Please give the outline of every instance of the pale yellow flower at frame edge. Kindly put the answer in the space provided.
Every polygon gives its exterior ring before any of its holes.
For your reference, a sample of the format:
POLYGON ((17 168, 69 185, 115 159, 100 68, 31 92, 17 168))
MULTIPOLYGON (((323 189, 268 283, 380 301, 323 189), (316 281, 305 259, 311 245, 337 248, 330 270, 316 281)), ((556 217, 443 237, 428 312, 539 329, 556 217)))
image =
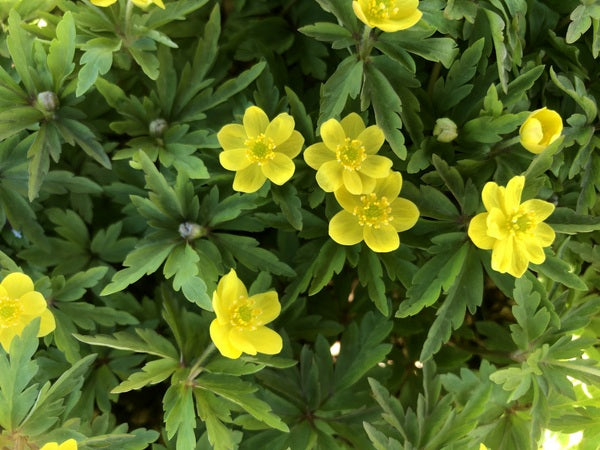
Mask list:
POLYGON ((532 199, 521 203, 521 196, 525 181, 525 176, 515 176, 508 183, 506 187, 499 186, 494 182, 487 182, 482 191, 482 199, 487 212, 476 215, 469 224, 468 235, 476 246, 482 249, 492 250, 492 258, 491 263, 492 269, 502 273, 508 273, 518 278, 524 274, 528 267, 529 263, 540 264, 544 262, 545 256, 543 248, 551 245, 555 238, 554 230, 543 221, 551 215, 555 208, 553 204, 539 199, 532 199))
POLYGON ((258 353, 271 354, 278 354, 282 348, 282 340, 279 334, 264 325, 274 320, 280 314, 281 308, 276 291, 270 291, 249 296, 244 284, 237 276, 236 270, 232 269, 229 273, 221 278, 213 295, 212 304, 217 317, 211 322, 209 330, 212 341, 223 356, 233 359, 239 358, 243 352, 254 356, 258 353))
POLYGON ((63 443, 59 444, 56 442, 52 442, 45 444, 42 448, 41 446, 40 450, 78 450, 77 442, 73 439, 67 439, 69 440, 63 442, 63 443))
POLYGON ((10 348, 10 344, 15 336, 20 335, 23 330, 34 318, 41 317, 40 326, 37 336, 41 337, 47 335, 55 329, 55 322, 54 317, 47 307, 47 303, 42 294, 34 290, 34 284, 30 277, 22 273, 17 272, 7 275, 0 283, 0 343, 8 354, 10 348))
POLYGON ((360 195, 353 195, 344 188, 340 188, 335 194, 337 201, 344 209, 335 215, 329 223, 329 234, 334 241, 342 245, 354 245, 364 240, 368 247, 375 252, 389 252, 397 249, 400 244, 398 233, 412 228, 418 220, 419 214, 417 206, 412 202, 406 199, 398 197, 402 186, 402 178, 399 172, 392 172, 388 177, 378 180, 372 193, 360 195))
POLYGON ((318 185, 326 192, 334 192, 343 186, 352 194, 370 193, 374 188, 376 179, 388 177, 393 162, 388 158, 376 154, 385 141, 383 131, 376 125, 366 127, 361 117, 355 113, 351 113, 340 121, 329 119, 321 125, 320 130, 322 141, 308 147, 304 153, 304 158, 307 164, 317 171, 316 178, 318 185))
POLYGON ((378 28, 385 32, 393 32, 409 28, 416 24, 422 17, 422 12, 418 10, 418 0, 353 0, 352 5, 353 9, 358 19, 371 28, 378 28))
POLYGON ((292 160, 299 154, 304 143, 304 137, 294 129, 295 125, 293 117, 286 113, 281 113, 271 121, 262 109, 254 105, 245 110, 243 118, 243 125, 237 124, 227 124, 218 132, 217 137, 223 151, 219 155, 220 164, 226 169, 236 172, 233 184, 233 189, 240 192, 255 192, 263 186, 267 179, 278 185, 282 185, 292 177, 295 171, 295 166, 292 160))
MULTIPOLYGON (((135 5, 139 7, 144 8, 148 7, 149 5, 153 3, 160 7, 160 8, 165 9, 165 6, 162 0, 131 0, 135 5)), ((90 0, 92 4, 101 7, 107 7, 117 2, 117 0, 90 0)))
POLYGON ((545 107, 532 112, 520 127, 519 132, 521 145, 531 153, 538 154, 560 137, 563 129, 562 117, 555 111, 545 107))

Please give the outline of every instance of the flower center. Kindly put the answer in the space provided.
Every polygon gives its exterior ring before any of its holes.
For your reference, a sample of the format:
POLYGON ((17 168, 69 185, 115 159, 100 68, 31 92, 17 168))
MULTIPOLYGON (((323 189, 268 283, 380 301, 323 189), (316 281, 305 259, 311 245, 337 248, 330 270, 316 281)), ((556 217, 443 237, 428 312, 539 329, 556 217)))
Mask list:
POLYGON ((22 308, 20 303, 18 300, 7 297, 0 297, 0 328, 4 328, 12 326, 17 323, 20 316, 22 312, 22 308))
POLYGON ((370 0, 368 8, 368 15, 375 18, 382 19, 388 19, 398 14, 399 9, 396 5, 396 0, 370 0))
POLYGON ((345 138, 344 143, 337 146, 336 151, 336 155, 337 161, 341 163, 346 170, 359 170, 363 161, 367 158, 367 155, 363 143, 360 141, 355 139, 345 138))
POLYGON ((231 318, 231 323, 234 327, 252 330, 256 330, 255 320, 257 316, 261 314, 261 310, 255 307, 255 302, 249 298, 240 297, 238 300, 233 303, 230 316, 231 318))
POLYGON ((251 161, 261 165, 271 159, 275 156, 274 150, 276 146, 273 140, 262 133, 254 138, 246 140, 244 144, 247 148, 246 153, 246 157, 251 161))
POLYGON ((534 228, 536 224, 534 218, 534 214, 517 210, 510 218, 507 224, 508 232, 513 235, 517 234, 526 233, 530 231, 534 228))
POLYGON ((383 225, 388 225, 393 218, 391 215, 391 208, 386 197, 378 198, 375 193, 369 193, 371 194, 361 196, 360 200, 362 204, 360 207, 355 207, 353 214, 358 217, 359 225, 379 228, 383 225))

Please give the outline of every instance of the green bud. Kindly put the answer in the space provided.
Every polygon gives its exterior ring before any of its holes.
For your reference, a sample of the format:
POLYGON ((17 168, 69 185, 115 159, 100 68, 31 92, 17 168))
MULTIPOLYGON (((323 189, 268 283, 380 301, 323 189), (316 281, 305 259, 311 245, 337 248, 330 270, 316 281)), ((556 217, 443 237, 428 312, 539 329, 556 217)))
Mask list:
POLYGON ((433 134, 439 142, 448 143, 454 140, 458 135, 457 130, 457 126, 451 119, 447 118, 438 118, 434 127, 433 134))
POLYGON ((52 112, 56 110, 59 105, 59 100, 57 96, 54 92, 50 91, 46 91, 38 93, 37 98, 37 103, 44 111, 48 112, 52 112))
POLYGON ((208 231, 205 227, 192 222, 185 222, 180 224, 178 230, 182 238, 188 241, 190 241, 206 236, 208 231))
POLYGON ((168 124, 166 120, 161 118, 157 118, 151 122, 149 126, 149 130, 150 136, 157 138, 161 137, 165 133, 168 128, 168 124))

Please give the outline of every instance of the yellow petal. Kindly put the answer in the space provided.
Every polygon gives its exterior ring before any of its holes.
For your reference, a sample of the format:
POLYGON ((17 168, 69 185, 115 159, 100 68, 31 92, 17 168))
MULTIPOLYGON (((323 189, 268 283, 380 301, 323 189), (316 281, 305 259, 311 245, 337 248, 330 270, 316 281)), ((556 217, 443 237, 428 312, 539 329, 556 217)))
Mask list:
POLYGON ((334 194, 338 202, 345 210, 349 212, 353 212, 357 208, 361 208, 362 204, 359 197, 351 194, 342 186, 340 189, 336 190, 334 194))
POLYGON ((530 241, 524 241, 524 245, 528 254, 528 259, 534 264, 542 264, 545 260, 545 254, 542 247, 530 241))
POLYGON ((362 8, 358 1, 353 1, 352 3, 352 7, 358 19, 365 24, 372 27, 369 21, 369 20, 364 13, 362 8))
POLYGON ((256 355, 257 351, 256 349, 255 342, 248 335, 248 330, 239 328, 231 328, 229 335, 229 339, 232 346, 244 353, 251 355, 256 355))
POLYGON ((534 154, 539 154, 547 147, 540 144, 544 137, 542 125, 540 121, 530 116, 521 126, 519 130, 520 142, 523 147, 534 154))
POLYGON ((6 290, 9 297, 15 299, 20 297, 24 294, 28 292, 33 291, 34 287, 33 282, 30 277, 23 273, 15 272, 8 275, 4 278, 0 284, 6 290))
POLYGON ((40 327, 37 336, 42 337, 47 335, 55 330, 56 326, 55 319, 52 313, 49 309, 45 309, 41 314, 40 327))
MULTIPOLYGON (((40 450, 60 450, 59 445, 59 444, 55 442, 50 442, 52 443, 48 443, 43 446, 42 446, 40 450)), ((92 1, 93 3, 93 0, 92 1)))
POLYGON ((541 222, 547 218, 551 215, 555 208, 554 204, 542 200, 536 199, 531 199, 523 202, 521 206, 523 210, 534 214, 536 222, 541 222))
POLYGON ((356 139, 365 128, 365 125, 362 119, 358 114, 353 112, 349 114, 341 120, 341 124, 346 136, 352 139, 356 139))
POLYGON ((513 250, 511 254, 511 264, 508 273, 516 277, 516 278, 520 278, 526 271, 528 267, 529 261, 529 254, 523 242, 515 239, 513 241, 513 250))
POLYGON ((222 166, 227 170, 236 171, 244 169, 253 164, 247 157, 247 149, 243 148, 236 148, 238 149, 225 150, 219 154, 219 160, 222 166))
POLYGON ((363 187, 361 178, 356 171, 352 170, 343 170, 342 173, 344 187, 352 194, 358 195, 363 193, 363 187))
POLYGON ((331 238, 337 243, 343 245, 353 245, 363 241, 363 227, 359 225, 357 217, 346 211, 340 211, 330 220, 328 232, 331 238))
POLYGON ((250 106, 252 107, 247 108, 244 114, 243 118, 243 122, 244 128, 246 133, 249 138, 254 138, 260 134, 265 132, 269 123, 268 117, 265 112, 261 109, 255 106, 250 106))
POLYGON ((291 137, 295 124, 294 118, 290 115, 286 113, 281 113, 272 120, 268 125, 265 132, 265 136, 272 139, 275 145, 280 145, 291 137))
POLYGON ((507 239, 497 240, 493 248, 492 253, 491 265, 492 269, 501 273, 505 273, 508 272, 511 265, 511 256, 513 244, 512 245, 513 237, 508 235, 507 239))
MULTIPOLYGON (((154 3, 158 6, 163 9, 165 9, 165 6, 162 0, 153 0, 153 4, 154 3)), ((61 450, 63 450, 62 448, 61 450)))
POLYGON ((249 193, 255 192, 262 187, 266 180, 266 178, 261 169, 257 164, 253 164, 237 172, 234 178, 233 187, 234 191, 249 193))
POLYGON ((268 292, 257 294, 249 298, 255 302, 254 307, 261 312, 253 319, 253 325, 264 325, 272 321, 277 317, 278 317, 281 311, 281 306, 279 301, 277 292, 273 291, 268 291, 268 292))
POLYGON ((309 166, 317 171, 324 163, 337 160, 334 152, 326 147, 324 143, 318 143, 310 146, 305 149, 304 154, 304 159, 309 166))
POLYGON ((287 140, 276 146, 275 151, 284 154, 292 159, 298 155, 301 151, 302 147, 304 143, 304 138, 298 131, 294 130, 291 135, 287 140))
POLYGON ((539 223, 533 232, 534 237, 534 241, 539 245, 543 247, 547 247, 547 246, 551 245, 555 238, 555 233, 553 229, 548 224, 544 223, 539 223))
POLYGON ((486 221, 489 213, 480 213, 471 219, 468 230, 468 235, 476 247, 486 250, 492 249, 497 239, 490 237, 487 233, 487 226, 486 221))
POLYGON ((330 119, 321 125, 320 131, 323 142, 329 149, 335 152, 338 146, 344 143, 346 138, 344 130, 341 125, 336 119, 330 119))
POLYGON ((493 182, 487 182, 484 187, 482 191, 482 199, 484 206, 489 213, 493 208, 497 208, 504 209, 504 197, 503 190, 499 187, 497 183, 493 182))
POLYGON ((239 330, 234 334, 239 335, 240 339, 251 343, 256 352, 273 355, 281 352, 283 344, 281 336, 272 329, 265 327, 259 327, 255 330, 239 330))
POLYGON ((419 217, 419 211, 416 205, 412 202, 403 198, 396 198, 390 205, 392 219, 391 223, 397 232, 405 231, 413 227, 416 223, 419 217))
POLYGON ((368 127, 362 132, 360 134, 357 139, 362 142, 365 148, 366 153, 372 155, 378 152, 378 151, 383 144, 385 140, 384 134, 382 130, 378 126, 374 125, 368 127))
POLYGON ((375 178, 383 178, 389 175, 392 165, 392 161, 388 158, 383 156, 377 155, 369 155, 363 162, 360 168, 360 172, 370 177, 375 178))
POLYGON ((6 353, 9 353, 10 347, 12 340, 17 333, 11 328, 0 328, 0 343, 4 349, 6 353))
POLYGON ((90 0, 92 4, 97 5, 95 6, 105 7, 109 6, 117 2, 117 0, 90 0))
POLYGON ((375 194, 379 197, 386 197, 390 201, 391 201, 398 196, 401 190, 402 184, 402 175, 398 172, 391 172, 387 177, 380 179, 376 180, 376 186, 374 190, 375 194))
POLYGON ((340 188, 343 184, 343 173, 344 169, 342 167, 336 160, 332 160, 321 165, 316 174, 316 180, 320 187, 326 192, 332 192, 340 188))
POLYGON ((420 20, 422 16, 422 11, 416 10, 411 14, 401 18, 387 19, 376 22, 375 26, 383 31, 388 32, 393 32, 409 28, 413 26, 420 20))
POLYGON ((242 351, 234 346, 231 342, 229 337, 231 329, 230 325, 222 325, 215 319, 210 323, 209 331, 212 341, 222 355, 228 358, 235 359, 241 356, 242 351))
POLYGON ((264 175, 275 184, 281 185, 288 181, 293 175, 295 170, 295 166, 292 160, 287 156, 282 153, 275 153, 274 157, 262 164, 261 168, 264 175))
POLYGON ((228 124, 221 128, 221 129, 217 134, 217 138, 221 147, 225 150, 235 149, 240 148, 245 148, 246 144, 245 143, 248 137, 243 126, 239 124, 228 124))
POLYGON ((364 227, 364 238, 365 242, 371 250, 382 253, 396 250, 400 244, 398 234, 392 225, 383 225, 379 228, 369 227, 364 227))
POLYGON ((509 214, 515 211, 519 208, 521 200, 521 196, 525 181, 525 176, 516 176, 509 180, 504 193, 504 202, 505 212, 509 214))
POLYGON ((486 219, 487 235, 495 239, 501 240, 505 239, 509 236, 509 232, 507 226, 508 220, 504 213, 501 209, 497 208, 493 208, 488 214, 486 219))
POLYGON ((36 317, 41 315, 43 311, 47 308, 47 304, 42 294, 36 291, 29 291, 21 296, 20 300, 24 309, 24 313, 29 316, 36 317))
POLYGON ((366 194, 373 192, 376 186, 376 179, 366 175, 360 172, 357 173, 360 177, 362 182, 363 188, 363 193, 366 194))
POLYGON ((228 273, 219 280, 215 293, 214 291, 212 305, 214 310, 220 323, 229 323, 230 321, 229 308, 233 302, 241 298, 248 298, 248 292, 243 282, 239 279, 235 270, 231 269, 228 273))

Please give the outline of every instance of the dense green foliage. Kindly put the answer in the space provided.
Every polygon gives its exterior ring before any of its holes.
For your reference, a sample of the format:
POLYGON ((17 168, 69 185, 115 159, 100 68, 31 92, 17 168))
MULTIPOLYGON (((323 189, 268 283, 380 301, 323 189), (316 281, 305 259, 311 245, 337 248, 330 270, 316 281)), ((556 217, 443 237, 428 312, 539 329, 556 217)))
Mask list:
POLYGON ((56 319, 56 331, 38 341, 36 320, 14 339, 9 354, 0 348, 0 447, 26 449, 75 437, 80 448, 157 449, 478 449, 481 443, 492 449, 537 449, 547 430, 567 434, 582 431, 581 450, 595 450, 600 440, 600 368, 597 363, 600 315, 600 164, 597 103, 600 98, 600 0, 421 0, 422 18, 414 27, 392 33, 368 29, 355 17, 350 0, 165 0, 165 7, 138 8, 124 0, 102 9, 85 0, 0 0, 0 262, 3 277, 18 270, 30 275, 56 319), (292 115, 307 147, 319 141, 320 124, 355 112, 382 129, 387 141, 380 151, 403 176, 402 194, 421 211, 417 225, 401 233, 399 250, 376 254, 366 245, 340 246, 329 238, 328 222, 340 209, 333 194, 323 192, 300 154, 291 180, 281 186, 268 182, 254 194, 232 191, 233 173, 220 166, 217 133, 225 124, 238 123, 249 105, 259 106, 271 118, 284 111, 292 115), (521 173, 526 179, 523 199, 539 198, 557 205, 547 222, 557 235, 544 260, 519 278, 491 270, 490 251, 478 249, 466 236, 470 219, 483 210, 480 193, 488 180, 503 185, 521 173), (284 338, 282 353, 227 359, 216 352, 207 329, 215 316, 210 303, 217 281, 233 267, 252 293, 277 290, 283 312, 271 326, 284 338), (560 113, 565 126, 561 137, 536 156, 519 145, 518 129, 531 112, 545 106, 560 113), (455 140, 434 137, 435 120, 446 117, 457 125, 455 140))

